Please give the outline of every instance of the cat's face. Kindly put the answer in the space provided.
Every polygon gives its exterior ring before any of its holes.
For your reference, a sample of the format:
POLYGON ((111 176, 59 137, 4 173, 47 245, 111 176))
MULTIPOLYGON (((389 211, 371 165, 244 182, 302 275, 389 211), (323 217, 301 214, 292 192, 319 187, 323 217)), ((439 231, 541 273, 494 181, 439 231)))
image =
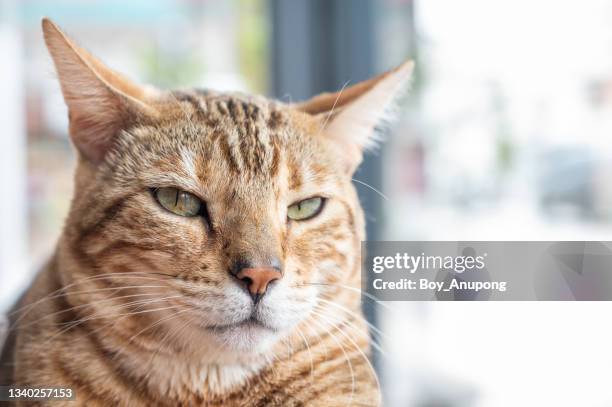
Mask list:
MULTIPOLYGON (((363 237, 363 221, 349 177, 337 158, 338 151, 317 133, 317 123, 304 114, 265 100, 249 100, 235 96, 200 96, 192 92, 191 99, 166 97, 164 120, 144 126, 136 126, 120 135, 117 143, 75 202, 69 224, 83 224, 75 235, 75 241, 102 273, 122 270, 159 275, 167 289, 161 291, 164 296, 177 296, 162 305, 182 305, 172 312, 187 310, 184 314, 203 335, 238 349, 256 349, 287 333, 310 314, 322 287, 313 284, 346 282, 356 269, 360 241, 363 237), (255 267, 277 267, 278 279, 271 282, 256 306, 245 282, 236 277, 239 268, 248 265, 255 267), (296 206, 288 214, 288 207, 311 198, 321 198, 321 205, 304 220, 296 219, 296 206), (189 204, 194 206, 193 212, 176 210, 176 190, 189 193, 189 204), (168 207, 164 194, 172 196, 168 207), (96 226, 93 234, 89 227, 90 223, 96 226)), ((135 280, 126 277, 125 284, 132 284, 135 280)))
MULTIPOLYGON (((117 326, 128 327, 139 340, 161 338, 180 347, 206 346, 227 354, 261 353, 316 315, 322 301, 330 295, 329 287, 359 287, 360 242, 364 239, 363 215, 350 179, 384 106, 407 79, 410 66, 345 90, 345 94, 325 95, 300 105, 287 105, 261 98, 190 91, 168 93, 142 89, 126 81, 74 45, 50 23, 44 24, 46 39, 57 68, 71 116, 71 136, 79 152, 75 195, 61 247, 67 281, 102 281, 125 296, 122 304, 97 297, 83 298, 98 313, 123 309, 126 301, 145 297, 136 306, 140 321, 127 324, 117 321, 117 326)), ((127 304, 127 309, 134 312, 134 304, 127 304)))

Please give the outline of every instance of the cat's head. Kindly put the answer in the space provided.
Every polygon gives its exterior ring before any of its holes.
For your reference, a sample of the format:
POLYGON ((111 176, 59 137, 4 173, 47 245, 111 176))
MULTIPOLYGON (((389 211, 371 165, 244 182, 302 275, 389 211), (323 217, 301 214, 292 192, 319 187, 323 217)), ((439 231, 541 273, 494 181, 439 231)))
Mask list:
POLYGON ((211 348, 230 359, 233 355, 263 352, 310 318, 322 318, 330 300, 358 310, 360 279, 360 243, 364 238, 364 219, 351 179, 362 158, 363 150, 373 145, 374 129, 399 92, 406 88, 412 67, 411 63, 333 94, 324 94, 300 104, 285 104, 259 97, 192 90, 167 92, 137 85, 111 70, 65 36, 52 22, 43 20, 44 36, 57 70, 70 118, 70 135, 78 155, 75 194, 60 247, 59 260, 64 280, 81 290, 71 301, 87 303, 90 314, 114 322, 108 329, 123 329, 124 335, 137 343, 164 339, 169 346, 211 348))

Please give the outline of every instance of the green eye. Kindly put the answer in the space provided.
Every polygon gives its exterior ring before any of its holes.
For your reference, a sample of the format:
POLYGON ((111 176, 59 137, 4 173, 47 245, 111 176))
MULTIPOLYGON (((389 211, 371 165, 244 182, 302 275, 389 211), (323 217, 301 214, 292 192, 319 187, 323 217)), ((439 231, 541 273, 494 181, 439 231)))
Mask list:
POLYGON ((300 201, 288 207, 288 211, 287 214, 289 219, 296 220, 306 220, 314 217, 319 214, 323 206, 324 199, 320 197, 315 197, 300 201))
POLYGON ((177 215, 187 217, 193 217, 199 215, 202 205, 202 201, 190 193, 171 187, 157 188, 154 192, 155 197, 161 206, 167 210, 177 215))

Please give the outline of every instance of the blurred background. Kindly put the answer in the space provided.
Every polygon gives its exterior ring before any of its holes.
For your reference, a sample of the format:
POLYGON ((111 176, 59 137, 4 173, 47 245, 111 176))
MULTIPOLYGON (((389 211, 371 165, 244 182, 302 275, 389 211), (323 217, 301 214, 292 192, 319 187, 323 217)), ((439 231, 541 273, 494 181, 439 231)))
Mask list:
MULTIPOLYGON (((131 0, 0 0, 0 179, 3 193, 0 202, 0 311, 7 310, 53 250, 70 202, 74 154, 68 142, 66 111, 41 34, 40 18, 47 15, 106 63, 135 79, 164 87, 195 86, 262 93, 287 101, 304 99, 322 91, 336 90, 412 58, 418 63, 412 91, 403 101, 398 120, 387 132, 387 142, 366 160, 355 178, 367 212, 370 240, 612 240, 612 1, 506 0, 243 0, 131 0)), ((381 376, 386 405, 423 407, 554 406, 612 406, 609 378, 612 364, 612 329, 608 322, 612 307, 609 303, 376 303, 365 299, 367 317, 383 331, 375 361, 381 376)))

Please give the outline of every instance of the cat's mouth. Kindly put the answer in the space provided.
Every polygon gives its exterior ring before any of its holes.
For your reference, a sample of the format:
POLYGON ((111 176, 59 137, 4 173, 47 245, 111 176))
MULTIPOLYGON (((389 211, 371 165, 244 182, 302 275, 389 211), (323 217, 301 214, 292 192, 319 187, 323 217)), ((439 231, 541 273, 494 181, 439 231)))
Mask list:
POLYGON ((237 330, 242 329, 262 329, 271 331, 275 331, 275 328, 271 327, 264 323, 254 316, 252 316, 244 320, 236 323, 228 324, 210 325, 206 326, 206 329, 217 333, 225 333, 229 331, 237 330))

